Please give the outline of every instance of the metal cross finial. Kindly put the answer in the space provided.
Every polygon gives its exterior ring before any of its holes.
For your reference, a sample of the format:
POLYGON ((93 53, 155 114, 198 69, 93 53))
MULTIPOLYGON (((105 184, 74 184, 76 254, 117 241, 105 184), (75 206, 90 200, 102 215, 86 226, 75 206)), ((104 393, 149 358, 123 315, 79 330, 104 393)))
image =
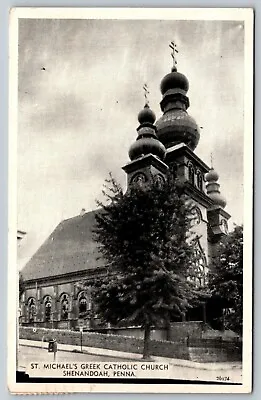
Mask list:
POLYGON ((211 158, 211 168, 213 168, 213 154, 212 151, 210 156, 211 158))
POLYGON ((149 104, 148 95, 149 94, 151 93, 149 92, 147 84, 145 83, 143 87, 144 91, 145 103, 145 105, 148 105, 149 104))
POLYGON ((171 57, 172 55, 173 61, 173 66, 175 67, 177 63, 176 56, 175 52, 176 53, 178 53, 177 46, 174 41, 171 41, 170 45, 169 43, 169 46, 172 50, 171 57))

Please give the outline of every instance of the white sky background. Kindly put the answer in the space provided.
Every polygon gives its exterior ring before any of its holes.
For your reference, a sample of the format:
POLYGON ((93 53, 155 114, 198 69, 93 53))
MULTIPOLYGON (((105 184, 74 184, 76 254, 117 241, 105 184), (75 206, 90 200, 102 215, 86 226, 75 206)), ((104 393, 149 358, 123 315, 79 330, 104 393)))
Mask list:
POLYGON ((137 136, 137 114, 144 105, 142 85, 147 82, 150 92, 150 105, 159 119, 162 114, 159 104, 162 97, 159 89, 160 81, 171 70, 172 62, 168 45, 171 40, 176 40, 178 47, 178 70, 186 75, 190 83, 189 95, 191 105, 188 111, 202 128, 200 141, 195 153, 210 166, 210 154, 213 153, 214 166, 220 176, 221 191, 228 201, 226 209, 232 216, 232 222, 243 223, 243 211, 244 61, 244 30, 242 22, 220 21, 160 21, 94 20, 51 20, 19 19, 19 107, 18 130, 18 229, 28 232, 19 249, 19 268, 25 264, 61 220, 77 215, 83 207, 88 210, 95 209, 95 198, 101 198, 102 185, 110 170, 125 187, 126 177, 121 168, 128 160, 128 149, 137 136))

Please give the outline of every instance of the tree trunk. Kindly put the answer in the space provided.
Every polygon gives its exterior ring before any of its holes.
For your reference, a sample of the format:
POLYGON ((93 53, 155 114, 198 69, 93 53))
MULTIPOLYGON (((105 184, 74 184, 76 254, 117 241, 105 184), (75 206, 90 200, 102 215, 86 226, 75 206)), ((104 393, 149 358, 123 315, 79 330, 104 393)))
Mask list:
POLYGON ((150 356, 149 351, 149 347, 150 337, 151 329, 150 325, 145 325, 144 330, 144 338, 143 355, 142 359, 148 359, 150 356))
POLYGON ((207 325, 206 310, 206 304, 204 301, 202 305, 203 319, 203 328, 205 332, 207 325))
POLYGON ((166 325, 166 340, 169 341, 171 340, 171 325, 169 320, 167 320, 166 325))

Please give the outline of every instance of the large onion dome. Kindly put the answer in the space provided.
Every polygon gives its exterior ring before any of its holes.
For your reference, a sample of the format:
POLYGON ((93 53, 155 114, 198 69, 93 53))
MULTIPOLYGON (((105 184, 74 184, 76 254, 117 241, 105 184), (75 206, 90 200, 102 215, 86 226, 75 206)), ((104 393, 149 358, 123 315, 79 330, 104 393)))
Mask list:
POLYGON ((222 208, 225 208, 226 204, 226 200, 220 193, 220 186, 218 182, 219 176, 217 172, 212 168, 211 168, 209 172, 205 175, 205 178, 207 182, 206 185, 207 195, 209 196, 216 206, 218 206, 222 208))
POLYGON ((189 82, 184 74, 177 72, 175 65, 171 72, 162 79, 160 87, 163 97, 160 105, 163 112, 163 116, 159 118, 156 123, 158 139, 168 148, 179 143, 185 143, 193 150, 195 149, 199 141, 200 136, 199 129, 194 119, 186 111, 189 106, 189 100, 186 94, 189 88, 189 82))
POLYGON ((184 110, 177 108, 173 108, 164 113, 162 117, 157 120, 156 125, 159 139, 167 148, 180 143, 185 143, 193 150, 195 149, 199 141, 200 135, 198 127, 194 119, 184 110))
POLYGON ((158 140, 156 133, 156 128, 153 124, 156 118, 154 113, 149 107, 147 103, 142 111, 138 114, 138 119, 141 125, 137 128, 138 136, 136 140, 131 146, 129 150, 129 156, 131 160, 133 160, 150 153, 156 156, 162 160, 164 160, 166 153, 166 149, 164 145, 158 140))

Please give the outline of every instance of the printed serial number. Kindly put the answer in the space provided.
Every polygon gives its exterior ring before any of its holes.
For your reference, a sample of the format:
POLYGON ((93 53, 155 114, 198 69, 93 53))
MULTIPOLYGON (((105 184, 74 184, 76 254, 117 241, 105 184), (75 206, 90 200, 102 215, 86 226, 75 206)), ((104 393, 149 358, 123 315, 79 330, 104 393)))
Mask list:
POLYGON ((230 377, 226 376, 217 376, 216 379, 222 381, 229 381, 230 379, 230 377))

